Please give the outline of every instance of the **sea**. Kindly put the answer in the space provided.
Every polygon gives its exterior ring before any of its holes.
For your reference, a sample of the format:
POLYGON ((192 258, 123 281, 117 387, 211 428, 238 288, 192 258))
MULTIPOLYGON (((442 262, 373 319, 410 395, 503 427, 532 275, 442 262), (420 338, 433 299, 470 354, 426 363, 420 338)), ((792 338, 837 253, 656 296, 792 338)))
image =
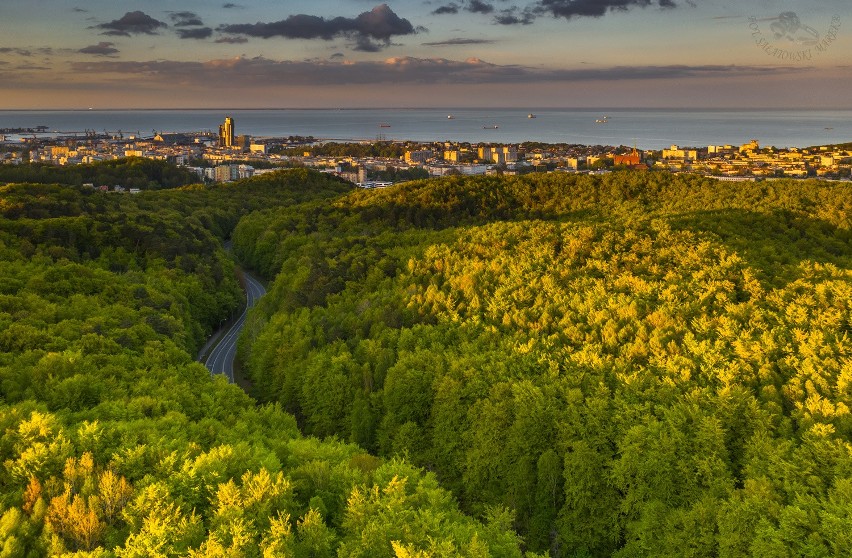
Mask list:
MULTIPOLYGON (((640 149, 659 149, 674 145, 696 147, 711 145, 741 144, 756 138, 762 146, 801 147, 852 142, 852 110, 763 110, 605 109, 448 108, 372 109, 302 109, 84 110, 52 111, 0 110, 0 129, 47 127, 41 136, 85 136, 86 129, 124 136, 151 137, 154 133, 183 132, 216 132, 226 116, 234 117, 236 134, 244 134, 259 138, 277 138, 293 136, 311 136, 322 141, 360 141, 393 140, 513 143, 527 142, 634 146, 640 149)), ((23 135, 6 133, 6 139, 15 141, 23 135)))

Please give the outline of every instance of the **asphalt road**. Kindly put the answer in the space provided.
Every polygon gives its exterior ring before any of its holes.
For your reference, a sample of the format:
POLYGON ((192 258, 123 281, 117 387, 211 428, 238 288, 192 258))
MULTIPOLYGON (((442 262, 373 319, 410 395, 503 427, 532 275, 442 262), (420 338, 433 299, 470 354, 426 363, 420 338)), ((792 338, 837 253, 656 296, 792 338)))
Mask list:
POLYGON ((212 348, 203 362, 212 374, 223 374, 227 377, 229 382, 234 383, 234 362, 236 354, 236 344, 243 327, 249 308, 253 307, 257 300, 266 293, 265 288, 253 277, 247 273, 244 273, 247 304, 245 309, 235 323, 226 331, 220 335, 218 341, 212 348))

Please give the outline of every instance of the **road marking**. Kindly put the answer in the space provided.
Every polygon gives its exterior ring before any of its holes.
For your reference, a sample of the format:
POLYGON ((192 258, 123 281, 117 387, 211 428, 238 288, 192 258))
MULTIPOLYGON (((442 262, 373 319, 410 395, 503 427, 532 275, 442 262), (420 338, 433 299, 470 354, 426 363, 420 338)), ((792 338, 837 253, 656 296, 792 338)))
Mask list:
POLYGON ((266 292, 262 284, 248 274, 244 272, 245 284, 246 306, 238 319, 225 333, 211 350, 204 362, 211 374, 224 374, 230 383, 234 383, 233 366, 236 354, 236 343, 246 319, 249 309, 253 307, 259 298, 263 296, 266 292))

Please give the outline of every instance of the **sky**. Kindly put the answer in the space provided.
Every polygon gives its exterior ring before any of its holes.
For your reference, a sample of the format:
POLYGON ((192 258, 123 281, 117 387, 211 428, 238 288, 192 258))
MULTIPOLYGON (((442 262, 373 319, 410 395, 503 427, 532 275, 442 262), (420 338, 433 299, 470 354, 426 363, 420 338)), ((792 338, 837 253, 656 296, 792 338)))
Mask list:
POLYGON ((489 107, 852 108, 852 64, 852 4, 847 0, 441 0, 233 0, 134 0, 0 0, 0 109, 225 108, 489 107))

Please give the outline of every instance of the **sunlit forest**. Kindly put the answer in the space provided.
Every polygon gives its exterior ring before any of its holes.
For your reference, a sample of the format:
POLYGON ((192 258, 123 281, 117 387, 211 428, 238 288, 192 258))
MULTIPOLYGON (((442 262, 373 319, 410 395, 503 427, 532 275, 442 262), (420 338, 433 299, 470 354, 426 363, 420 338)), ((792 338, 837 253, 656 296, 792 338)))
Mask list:
POLYGON ((368 192, 310 170, 296 169, 220 186, 181 185, 150 176, 151 190, 135 195, 107 194, 66 183, 0 185, 0 558, 11 557, 471 557, 826 557, 852 555, 852 193, 846 184, 811 181, 725 183, 694 176, 622 172, 599 176, 557 174, 431 179, 368 192), (250 314, 238 350, 249 393, 210 373, 193 358, 211 333, 240 309, 239 265, 267 281, 269 292, 250 314))
POLYGON ((287 207, 254 213, 241 220, 233 234, 236 255, 274 282, 260 308, 253 313, 241 347, 260 400, 281 403, 306 434, 350 441, 382 458, 401 456, 431 472, 473 517, 497 506, 508 508, 525 549, 557 556, 852 556, 852 313, 852 195, 847 184, 785 181, 722 183, 706 178, 650 173, 617 173, 605 176, 553 175, 443 179, 409 183, 382 191, 356 192, 309 210, 287 207))

